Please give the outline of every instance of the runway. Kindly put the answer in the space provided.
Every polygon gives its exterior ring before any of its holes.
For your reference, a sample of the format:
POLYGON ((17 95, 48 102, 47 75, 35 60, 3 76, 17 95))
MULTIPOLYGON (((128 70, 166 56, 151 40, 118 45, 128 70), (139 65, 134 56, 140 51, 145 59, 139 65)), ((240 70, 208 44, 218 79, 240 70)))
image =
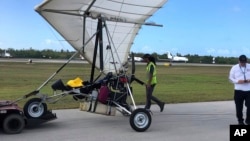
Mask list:
POLYGON ((140 141, 138 140, 147 141, 212 141, 229 141, 229 124, 236 124, 235 110, 233 101, 222 101, 218 102, 187 103, 179 104, 166 104, 163 112, 159 112, 159 107, 153 105, 151 109, 153 113, 151 126, 146 132, 135 132, 130 126, 129 121, 129 117, 124 117, 118 111, 116 116, 108 116, 80 111, 79 109, 57 110, 52 111, 57 114, 58 119, 50 121, 39 126, 31 128, 26 128, 21 134, 7 135, 0 131, 1 141, 75 141, 140 141))
MULTIPOLYGON (((223 64, 210 64, 194 63, 182 63, 175 62, 171 63, 172 65, 173 66, 231 66, 233 65, 223 64)), ((65 59, 37 59, 31 58, 33 63, 65 63, 68 61, 65 59)), ((29 59, 25 58, 27 59, 19 58, 0 58, 0 62, 16 62, 25 63, 29 63, 29 59)), ((69 62, 71 63, 82 63, 84 64, 89 63, 85 60, 78 59, 74 59, 69 62)), ((170 63, 168 62, 156 62, 158 66, 159 65, 165 65, 170 63)), ((145 62, 135 62, 136 65, 145 65, 145 62)), ((131 63, 130 61, 129 63, 131 63)))
MULTIPOLYGON (((29 58, 0 58, 0 62, 16 62, 25 63, 29 63, 29 60, 31 59, 32 61, 32 63, 65 63, 68 61, 65 59, 39 59, 33 58, 27 59, 29 58)), ((79 59, 74 59, 76 60, 71 60, 70 63, 88 63, 87 61, 79 59)))

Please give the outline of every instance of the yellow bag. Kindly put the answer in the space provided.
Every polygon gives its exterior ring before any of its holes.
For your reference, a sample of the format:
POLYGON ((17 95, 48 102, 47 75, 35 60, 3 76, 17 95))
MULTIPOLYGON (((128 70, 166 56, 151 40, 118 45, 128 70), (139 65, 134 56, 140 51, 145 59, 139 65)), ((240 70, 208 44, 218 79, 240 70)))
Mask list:
POLYGON ((67 85, 73 88, 78 87, 82 87, 83 86, 83 82, 82 84, 83 80, 80 78, 78 77, 73 80, 69 80, 67 83, 67 85))

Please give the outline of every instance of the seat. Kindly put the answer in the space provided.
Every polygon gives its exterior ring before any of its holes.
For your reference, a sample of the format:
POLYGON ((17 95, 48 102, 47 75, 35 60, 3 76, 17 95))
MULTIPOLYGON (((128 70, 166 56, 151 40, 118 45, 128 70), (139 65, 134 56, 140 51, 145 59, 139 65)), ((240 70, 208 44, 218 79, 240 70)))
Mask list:
POLYGON ((64 85, 64 84, 60 78, 59 80, 55 81, 51 86, 54 91, 59 90, 65 91, 69 89, 64 85))

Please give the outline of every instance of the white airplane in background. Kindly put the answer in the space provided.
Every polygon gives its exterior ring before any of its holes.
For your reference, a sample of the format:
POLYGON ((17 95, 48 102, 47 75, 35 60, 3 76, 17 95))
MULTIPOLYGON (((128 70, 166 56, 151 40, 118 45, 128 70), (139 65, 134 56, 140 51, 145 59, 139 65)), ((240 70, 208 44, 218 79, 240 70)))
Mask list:
POLYGON ((169 51, 165 54, 167 54, 167 58, 165 59, 166 58, 162 59, 158 57, 158 60, 164 60, 162 61, 166 60, 165 61, 167 60, 171 62, 187 62, 188 60, 188 58, 187 57, 179 56, 173 56, 169 51))
POLYGON ((8 58, 12 57, 10 53, 8 53, 5 49, 4 53, 0 54, 0 57, 8 58))
MULTIPOLYGON (((142 62, 143 60, 143 58, 142 57, 138 57, 134 56, 134 61, 137 62, 142 62)), ((131 57, 129 56, 128 55, 128 60, 131 61, 132 61, 131 57)))

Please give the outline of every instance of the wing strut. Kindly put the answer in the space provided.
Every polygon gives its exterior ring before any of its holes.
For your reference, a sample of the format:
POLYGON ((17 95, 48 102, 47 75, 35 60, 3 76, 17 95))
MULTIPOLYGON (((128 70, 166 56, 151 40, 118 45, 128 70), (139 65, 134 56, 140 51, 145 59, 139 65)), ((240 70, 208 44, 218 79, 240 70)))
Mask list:
POLYGON ((99 46, 100 62, 100 70, 103 71, 103 39, 102 35, 103 37, 102 32, 103 34, 102 29, 103 29, 102 25, 102 21, 100 17, 98 20, 97 28, 98 32, 96 36, 94 49, 93 56, 93 61, 92 65, 91 72, 90 82, 93 83, 94 77, 94 75, 96 60, 98 48, 98 44, 99 46))
MULTIPOLYGON (((89 6, 85 12, 83 16, 83 40, 82 44, 84 45, 85 41, 85 37, 86 25, 86 18, 88 14, 89 16, 89 11, 90 9, 96 1, 97 0, 93 0, 91 4, 89 6)), ((84 53, 84 48, 83 46, 82 53, 84 53)))

